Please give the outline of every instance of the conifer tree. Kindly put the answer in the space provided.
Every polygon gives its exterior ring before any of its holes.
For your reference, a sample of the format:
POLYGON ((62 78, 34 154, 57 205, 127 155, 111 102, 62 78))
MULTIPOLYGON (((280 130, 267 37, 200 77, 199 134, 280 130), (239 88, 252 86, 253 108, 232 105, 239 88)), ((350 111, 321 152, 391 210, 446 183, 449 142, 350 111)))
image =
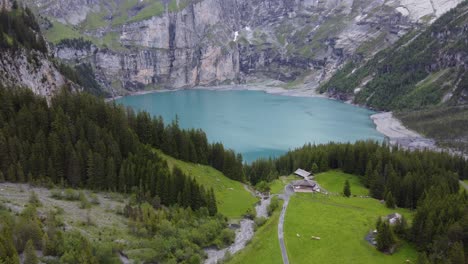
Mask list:
POLYGON ((388 193, 387 191, 387 194, 385 198, 385 201, 387 208, 391 208, 392 209, 396 207, 395 202, 395 200, 392 194, 393 193, 389 191, 388 193))
POLYGON ((393 231, 388 221, 380 221, 382 222, 378 223, 377 230, 377 239, 376 237, 377 243, 377 249, 381 251, 389 251, 394 245, 396 241, 393 231))
POLYGON ((312 173, 315 173, 319 171, 319 169, 317 163, 314 162, 312 165, 311 170, 312 173))
POLYGON ((214 192, 215 191, 211 188, 209 192, 208 199, 208 210, 210 214, 212 216, 216 214, 218 209, 217 208, 216 200, 214 192))
POLYGON ((370 184, 376 179, 373 179, 373 172, 372 161, 370 160, 369 159, 366 166, 365 177, 364 185, 368 188, 372 185, 370 184))
POLYGON ((25 182, 26 178, 25 177, 24 171, 22 166, 21 163, 18 162, 16 166, 16 169, 17 181, 22 183, 25 182))
POLYGON ((24 264, 37 264, 38 262, 38 258, 35 251, 34 245, 32 240, 28 240, 27 244, 26 242, 25 253, 24 253, 25 255, 24 264))
POLYGON ((346 180, 344 185, 343 194, 346 197, 350 197, 351 195, 351 190, 349 180, 346 180))
POLYGON ((81 175, 80 166, 77 154, 76 154, 75 150, 72 150, 70 157, 68 161, 67 175, 68 181, 71 185, 75 187, 80 185, 81 181, 81 175))

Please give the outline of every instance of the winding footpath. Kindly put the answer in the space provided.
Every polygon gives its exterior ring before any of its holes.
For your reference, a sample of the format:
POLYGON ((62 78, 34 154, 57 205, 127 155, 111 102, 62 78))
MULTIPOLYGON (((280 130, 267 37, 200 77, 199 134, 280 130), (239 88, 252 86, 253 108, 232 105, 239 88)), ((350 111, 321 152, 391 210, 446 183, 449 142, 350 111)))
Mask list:
POLYGON ((283 262, 283 264, 289 264, 289 261, 287 252, 284 241, 284 223, 286 211, 289 203, 289 199, 290 197, 294 192, 294 191, 291 185, 287 185, 284 190, 284 194, 280 195, 279 194, 279 198, 283 199, 284 201, 278 224, 278 236, 283 262))

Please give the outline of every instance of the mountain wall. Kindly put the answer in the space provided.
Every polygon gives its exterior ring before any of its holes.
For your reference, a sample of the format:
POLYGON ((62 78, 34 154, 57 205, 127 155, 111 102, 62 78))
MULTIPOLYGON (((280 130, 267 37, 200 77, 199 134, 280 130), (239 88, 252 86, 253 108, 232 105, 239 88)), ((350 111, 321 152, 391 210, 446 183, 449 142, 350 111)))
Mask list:
POLYGON ((38 94, 49 97, 56 91, 68 83, 66 79, 58 70, 54 62, 50 60, 48 53, 48 47, 41 34, 33 14, 28 10, 13 4, 8 0, 1 0, 0 5, 2 7, 0 13, 0 84, 9 87, 26 87, 38 94))
POLYGON ((42 25, 49 40, 57 44, 54 55, 71 63, 86 62, 93 65, 97 78, 113 94, 123 94, 130 90, 191 87, 199 85, 210 85, 251 82, 268 79, 279 80, 278 84, 299 83, 312 90, 331 77, 333 73, 347 61, 365 59, 394 43, 414 27, 425 27, 461 0, 396 0, 392 1, 364 0, 189 0, 140 1, 63 0, 27 0, 37 11, 43 19, 42 25), (80 37, 90 40, 94 45, 84 48, 78 48, 60 44, 61 40, 80 37))

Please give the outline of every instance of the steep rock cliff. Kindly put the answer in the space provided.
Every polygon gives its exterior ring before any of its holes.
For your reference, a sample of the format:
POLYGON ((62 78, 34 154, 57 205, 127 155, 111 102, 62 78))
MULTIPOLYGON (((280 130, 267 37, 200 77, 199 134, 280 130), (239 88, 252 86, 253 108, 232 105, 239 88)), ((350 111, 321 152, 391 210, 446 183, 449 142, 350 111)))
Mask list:
POLYGON ((307 0, 216 0, 112 1, 92 0, 88 1, 62 0, 28 0, 48 22, 48 35, 55 40, 81 36, 92 41, 95 45, 85 50, 59 45, 55 49, 56 56, 72 63, 86 61, 94 65, 96 75, 103 85, 117 93, 125 93, 125 90, 191 87, 198 85, 208 85, 243 82, 267 78, 288 82, 305 83, 307 87, 314 88, 329 78, 344 63, 351 60, 361 60, 392 44, 414 27, 424 27, 461 0, 396 0, 390 1, 368 0, 331 0, 327 1, 307 0))
POLYGON ((1 0, 0 5, 2 8, 0 12, 0 84, 9 87, 26 87, 32 90, 37 94, 49 97, 56 91, 65 85, 67 81, 58 70, 47 53, 47 46, 39 31, 39 27, 36 22, 34 17, 30 11, 22 8, 17 5, 13 6, 12 2, 5 0, 1 0))

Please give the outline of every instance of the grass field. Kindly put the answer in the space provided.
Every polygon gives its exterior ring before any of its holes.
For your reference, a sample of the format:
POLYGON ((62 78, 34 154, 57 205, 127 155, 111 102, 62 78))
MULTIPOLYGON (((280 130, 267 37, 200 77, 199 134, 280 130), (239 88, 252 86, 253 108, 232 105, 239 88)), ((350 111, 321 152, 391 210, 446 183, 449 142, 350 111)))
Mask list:
POLYGON ((352 175, 344 173, 340 171, 328 171, 328 172, 317 174, 314 179, 318 182, 321 187, 327 191, 333 193, 342 193, 343 191, 345 181, 348 179, 350 183, 351 191, 352 195, 365 196, 369 195, 369 191, 361 184, 359 176, 352 175))
POLYGON ((258 229, 252 241, 241 251, 232 257, 234 258, 227 262, 229 264, 254 263, 257 264, 283 264, 281 255, 278 238, 278 222, 282 204, 281 202, 280 206, 263 226, 258 229))
POLYGON ((187 174, 195 178, 197 182, 206 187, 213 188, 217 199, 218 207, 219 212, 228 217, 234 219, 238 219, 242 218, 242 215, 258 201, 254 196, 245 189, 242 183, 229 179, 220 172, 211 167, 202 165, 184 162, 173 158, 158 151, 158 152, 168 163, 171 167, 175 165, 183 170, 187 174))
POLYGON ((70 39, 82 37, 82 35, 77 31, 68 26, 63 24, 55 21, 51 23, 54 25, 49 29, 45 31, 45 36, 47 40, 55 44, 57 44, 60 40, 65 39, 70 39))
POLYGON ((285 227, 285 240, 290 262, 296 264, 309 263, 313 260, 320 260, 320 263, 337 264, 345 263, 349 264, 356 263, 403 263, 407 260, 414 262, 417 256, 415 249, 404 242, 394 255, 386 255, 378 251, 365 240, 367 233, 375 228, 376 217, 387 215, 396 211, 403 214, 407 219, 411 219, 411 213, 407 210, 390 210, 376 200, 367 198, 349 198, 319 194, 297 194, 292 197, 286 214, 285 227), (318 236, 322 240, 313 240, 310 236, 318 236))
POLYGON ((288 176, 282 176, 272 182, 270 186, 270 192, 273 194, 278 194, 283 193, 284 189, 285 186, 291 182, 297 180, 301 179, 300 178, 294 175, 290 175, 288 176))

